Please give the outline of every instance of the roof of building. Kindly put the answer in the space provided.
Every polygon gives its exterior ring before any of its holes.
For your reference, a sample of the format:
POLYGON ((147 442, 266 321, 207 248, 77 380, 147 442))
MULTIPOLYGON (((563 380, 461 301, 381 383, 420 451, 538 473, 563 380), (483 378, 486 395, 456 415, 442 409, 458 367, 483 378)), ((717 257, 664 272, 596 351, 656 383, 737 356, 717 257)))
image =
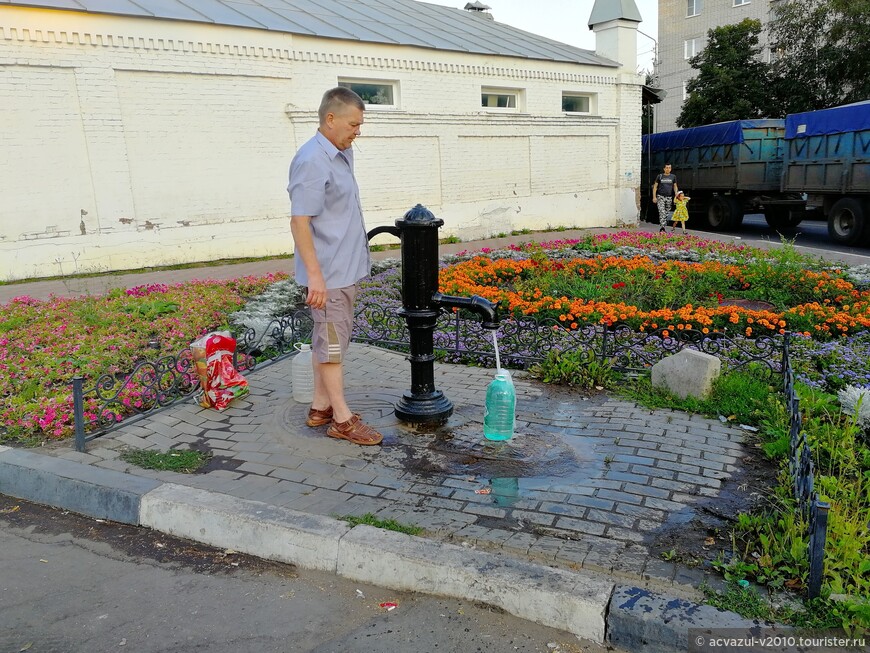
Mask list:
POLYGON ((642 22, 642 18, 634 0, 596 0, 591 13, 588 23, 590 28, 594 25, 614 20, 626 20, 639 23, 642 22))
POLYGON ((615 67, 617 63, 587 50, 554 41, 492 20, 473 12, 409 0, 0 0, 0 6, 21 6, 185 21, 261 29, 295 34, 365 42, 413 46, 443 50, 615 67))

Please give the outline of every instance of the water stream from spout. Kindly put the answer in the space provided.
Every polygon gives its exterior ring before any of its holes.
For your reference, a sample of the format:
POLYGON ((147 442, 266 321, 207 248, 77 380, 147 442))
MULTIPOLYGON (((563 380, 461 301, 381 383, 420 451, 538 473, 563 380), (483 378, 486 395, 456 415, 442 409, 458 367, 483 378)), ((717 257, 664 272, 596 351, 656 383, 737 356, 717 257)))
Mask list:
POLYGON ((494 330, 492 330, 492 336, 494 347, 496 362, 496 369, 497 371, 501 370, 500 359, 500 354, 498 345, 497 332, 494 330))

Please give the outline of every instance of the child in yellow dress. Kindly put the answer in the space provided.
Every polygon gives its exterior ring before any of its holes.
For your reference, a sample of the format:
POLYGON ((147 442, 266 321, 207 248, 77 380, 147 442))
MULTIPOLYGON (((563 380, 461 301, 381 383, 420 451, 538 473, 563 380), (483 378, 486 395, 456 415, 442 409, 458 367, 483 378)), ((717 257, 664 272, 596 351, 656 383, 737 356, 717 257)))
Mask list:
POLYGON ((686 233, 686 229, 685 225, 689 218, 688 212, 686 204, 691 198, 685 195, 683 191, 678 191, 678 192, 674 199, 675 208, 672 219, 673 224, 672 231, 674 231, 677 223, 680 223, 683 233, 686 233))

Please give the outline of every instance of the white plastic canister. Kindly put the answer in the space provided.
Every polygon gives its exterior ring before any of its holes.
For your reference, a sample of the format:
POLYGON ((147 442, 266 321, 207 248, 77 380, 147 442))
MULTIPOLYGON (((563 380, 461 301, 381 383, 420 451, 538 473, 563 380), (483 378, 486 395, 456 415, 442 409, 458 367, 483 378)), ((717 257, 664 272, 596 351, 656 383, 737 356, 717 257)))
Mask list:
POLYGON ((305 343, 297 343, 293 346, 298 352, 293 358, 291 371, 293 399, 297 402, 310 404, 313 400, 314 387, 312 361, 312 352, 309 344, 305 343))

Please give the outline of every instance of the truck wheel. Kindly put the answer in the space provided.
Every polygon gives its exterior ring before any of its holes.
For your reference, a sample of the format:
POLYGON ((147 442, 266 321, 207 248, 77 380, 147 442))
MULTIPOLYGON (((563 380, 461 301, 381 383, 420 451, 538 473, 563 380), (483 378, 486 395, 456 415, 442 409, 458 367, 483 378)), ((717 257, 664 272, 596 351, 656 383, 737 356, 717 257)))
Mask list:
POLYGON ((867 230, 867 220, 864 205, 857 199, 847 197, 839 200, 834 204, 828 217, 828 232, 831 239, 836 243, 848 245, 854 245, 859 243, 867 230))
POLYGON ((738 224, 738 216, 742 222, 742 207, 733 197, 718 195, 711 198, 707 213, 707 221, 711 228, 716 231, 729 231, 734 229, 738 224))
POLYGON ((778 231, 783 230, 789 230, 794 228, 803 220, 800 212, 791 210, 788 206, 769 206, 764 209, 764 214, 767 224, 773 229, 778 231))

